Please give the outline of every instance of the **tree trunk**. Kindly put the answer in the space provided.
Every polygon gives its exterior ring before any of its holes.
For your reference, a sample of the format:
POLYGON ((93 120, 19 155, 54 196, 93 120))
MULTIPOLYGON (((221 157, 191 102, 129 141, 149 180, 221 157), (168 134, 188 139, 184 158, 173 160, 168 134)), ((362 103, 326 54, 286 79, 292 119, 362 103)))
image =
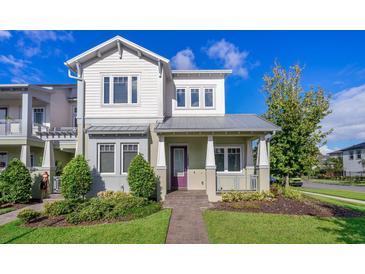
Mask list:
POLYGON ((289 175, 286 175, 285 178, 285 187, 289 187, 289 175))

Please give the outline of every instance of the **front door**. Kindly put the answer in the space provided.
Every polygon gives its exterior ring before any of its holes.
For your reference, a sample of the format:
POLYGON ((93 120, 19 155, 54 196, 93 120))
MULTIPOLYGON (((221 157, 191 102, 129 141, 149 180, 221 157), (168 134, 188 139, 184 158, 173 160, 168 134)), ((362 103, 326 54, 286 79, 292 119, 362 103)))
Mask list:
POLYGON ((181 189, 186 189, 187 187, 187 150, 186 146, 173 146, 175 147, 171 147, 171 156, 172 161, 171 166, 171 186, 172 190, 181 189))

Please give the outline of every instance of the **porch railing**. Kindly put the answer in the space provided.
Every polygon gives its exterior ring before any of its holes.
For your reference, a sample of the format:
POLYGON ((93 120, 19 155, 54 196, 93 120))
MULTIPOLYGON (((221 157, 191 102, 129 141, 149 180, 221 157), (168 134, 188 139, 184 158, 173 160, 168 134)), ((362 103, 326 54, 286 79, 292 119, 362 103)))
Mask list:
POLYGON ((10 119, 12 120, 7 119, 5 120, 0 120, 0 136, 18 136, 22 134, 22 123, 21 119, 10 119))
POLYGON ((221 174, 217 173, 216 179, 217 185, 217 192, 239 191, 256 191, 257 189, 257 175, 249 175, 249 176, 241 174, 221 174))

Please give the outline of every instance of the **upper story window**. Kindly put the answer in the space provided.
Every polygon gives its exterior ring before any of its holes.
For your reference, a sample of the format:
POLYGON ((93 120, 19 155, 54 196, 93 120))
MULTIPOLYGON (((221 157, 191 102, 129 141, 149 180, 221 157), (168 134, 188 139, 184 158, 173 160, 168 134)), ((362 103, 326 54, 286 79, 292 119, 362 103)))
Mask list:
POLYGON ((361 155, 361 150, 357 150, 356 155, 357 153, 357 159, 361 159, 362 158, 361 155))
POLYGON ((199 89, 194 88, 190 90, 191 98, 191 107, 194 108, 198 108, 200 105, 200 93, 199 89))
POLYGON ((44 108, 33 108, 33 123, 36 124, 41 124, 41 125, 43 124, 45 119, 44 118, 44 108))
POLYGON ((354 151, 349 151, 349 160, 353 160, 354 158, 354 151))
POLYGON ((107 76, 103 78, 103 104, 138 104, 138 91, 139 87, 138 82, 139 76, 115 76, 111 77, 107 76))
POLYGON ((201 85, 203 86, 197 86, 191 87, 192 86, 181 87, 176 88, 176 108, 187 109, 213 109, 215 106, 215 88, 207 86, 201 85))
POLYGON ((206 108, 210 108, 213 107, 213 89, 211 88, 206 88, 204 91, 204 98, 205 106, 206 108))
POLYGON ((184 107, 186 106, 186 102, 185 89, 177 89, 176 92, 176 97, 177 107, 184 107))

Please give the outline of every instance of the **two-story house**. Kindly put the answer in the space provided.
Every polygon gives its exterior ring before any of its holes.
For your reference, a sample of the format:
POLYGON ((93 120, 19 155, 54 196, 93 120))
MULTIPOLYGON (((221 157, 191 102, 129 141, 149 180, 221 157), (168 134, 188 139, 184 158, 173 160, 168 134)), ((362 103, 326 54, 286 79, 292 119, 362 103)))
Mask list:
POLYGON ((140 153, 151 163, 159 177, 158 197, 164 199, 167 192, 179 189, 188 190, 206 190, 210 201, 219 201, 221 192, 233 190, 248 191, 256 190, 260 191, 269 190, 269 136, 280 128, 255 114, 244 114, 234 115, 225 113, 225 79, 231 74, 231 70, 171 70, 169 60, 121 37, 117 36, 69 60, 65 64, 69 69, 69 76, 77 80, 77 138, 76 153, 85 155, 92 169, 94 178, 92 194, 105 189, 128 191, 127 173, 129 165, 134 156, 140 153), (252 145, 253 140, 258 140, 256 163, 253 158, 252 145))
MULTIPOLYGON (((26 166, 32 171, 33 175, 39 175, 39 173, 46 171, 53 175, 55 171, 55 160, 58 160, 63 167, 75 154, 76 142, 76 125, 77 121, 76 116, 77 111, 76 100, 76 85, 40 85, 18 84, 0 84, 0 171, 6 167, 12 158, 16 158, 21 159, 26 166)), ((36 183, 34 187, 33 197, 39 197, 39 187, 36 183)), ((58 191, 58 185, 49 191, 58 191)))

